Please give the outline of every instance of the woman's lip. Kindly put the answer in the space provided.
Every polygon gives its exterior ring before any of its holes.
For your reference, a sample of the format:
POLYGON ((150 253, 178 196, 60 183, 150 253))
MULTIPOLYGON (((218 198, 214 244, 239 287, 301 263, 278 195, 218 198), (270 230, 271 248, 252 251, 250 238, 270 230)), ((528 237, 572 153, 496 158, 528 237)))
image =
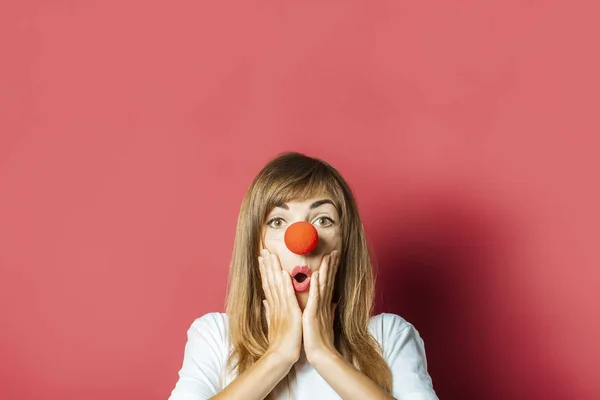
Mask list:
POLYGON ((293 279, 297 274, 302 273, 309 277, 312 275, 312 272, 308 266, 304 265, 300 266, 298 266, 294 267, 290 274, 293 279))

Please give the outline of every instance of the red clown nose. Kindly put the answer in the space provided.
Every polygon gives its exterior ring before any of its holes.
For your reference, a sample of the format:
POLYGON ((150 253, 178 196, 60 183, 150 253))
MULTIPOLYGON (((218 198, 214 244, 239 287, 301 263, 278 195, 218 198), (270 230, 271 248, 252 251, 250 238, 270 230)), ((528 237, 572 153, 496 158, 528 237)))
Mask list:
POLYGON ((311 252, 316 247, 318 240, 318 233, 315 227, 307 222, 301 221, 292 224, 285 230, 284 239, 285 243, 289 250, 294 253, 302 255, 311 252))

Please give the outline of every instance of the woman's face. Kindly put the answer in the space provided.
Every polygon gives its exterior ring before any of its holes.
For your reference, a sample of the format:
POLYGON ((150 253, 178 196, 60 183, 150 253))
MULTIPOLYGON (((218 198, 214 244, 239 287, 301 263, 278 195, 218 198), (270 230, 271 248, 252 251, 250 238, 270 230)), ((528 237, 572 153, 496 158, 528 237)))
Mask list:
MULTIPOLYGON (((339 215, 330 197, 325 195, 300 202, 290 202, 275 207, 267 214, 266 223, 262 227, 261 236, 263 240, 262 246, 270 252, 278 255, 282 269, 291 273, 294 267, 305 265, 313 272, 319 269, 323 257, 336 250, 341 254, 342 240, 339 215), (296 254, 289 250, 284 241, 284 235, 287 228, 292 224, 301 221, 310 222, 316 229, 318 233, 318 242, 316 247, 309 253, 302 255, 296 254)), ((295 292, 301 310, 305 309, 309 295, 309 290, 302 292, 295 292)))

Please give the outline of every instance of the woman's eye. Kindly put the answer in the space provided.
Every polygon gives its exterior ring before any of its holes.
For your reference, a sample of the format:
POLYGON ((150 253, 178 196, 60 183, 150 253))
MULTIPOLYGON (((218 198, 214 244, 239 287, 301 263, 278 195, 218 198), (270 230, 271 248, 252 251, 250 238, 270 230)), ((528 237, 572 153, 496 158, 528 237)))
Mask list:
POLYGON ((280 228, 283 224, 283 219, 278 217, 275 217, 268 221, 267 224, 268 225, 273 228, 280 228))
POLYGON ((333 224, 334 221, 331 218, 327 217, 321 217, 317 219, 319 226, 326 227, 327 227, 333 224), (323 224, 321 223, 321 221, 325 221, 327 223, 323 224))
MULTIPOLYGON (((283 227, 285 221, 280 217, 275 217, 271 219, 266 223, 269 227, 277 229, 283 227)), ((334 222, 331 218, 327 217, 321 217, 316 220, 319 227, 327 227, 332 226, 334 222)))

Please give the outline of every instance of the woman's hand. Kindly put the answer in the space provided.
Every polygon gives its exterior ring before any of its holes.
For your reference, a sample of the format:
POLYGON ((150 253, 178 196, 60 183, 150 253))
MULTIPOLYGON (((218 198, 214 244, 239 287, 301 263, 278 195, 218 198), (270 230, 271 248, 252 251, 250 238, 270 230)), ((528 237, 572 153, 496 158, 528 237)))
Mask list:
POLYGON ((266 298, 263 302, 265 309, 268 328, 269 352, 279 353, 293 365, 299 358, 302 344, 302 312, 298 304, 292 284, 291 277, 288 272, 282 269, 278 256, 263 249, 259 258, 259 263, 262 285, 266 298))
POLYGON ((338 252, 335 250, 328 255, 323 257, 319 270, 312 274, 307 305, 303 313, 302 318, 304 349, 308 361, 312 364, 321 357, 336 353, 334 342, 334 335, 333 326, 337 304, 331 303, 335 278, 338 266, 338 252))

